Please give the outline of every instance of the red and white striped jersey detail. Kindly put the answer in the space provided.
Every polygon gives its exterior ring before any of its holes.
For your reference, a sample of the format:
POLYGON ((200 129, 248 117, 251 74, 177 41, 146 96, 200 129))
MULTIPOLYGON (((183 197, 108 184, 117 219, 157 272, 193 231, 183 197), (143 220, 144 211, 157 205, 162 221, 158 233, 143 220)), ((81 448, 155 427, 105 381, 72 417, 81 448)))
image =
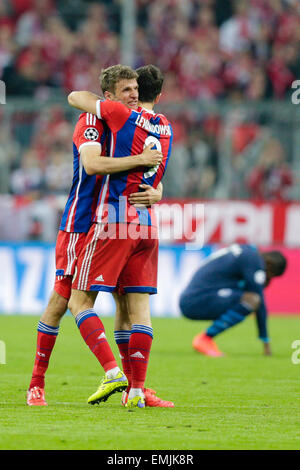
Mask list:
POLYGON ((96 125, 96 121, 97 117, 93 114, 89 113, 86 113, 86 124, 87 126, 91 125, 89 126, 94 126, 96 125))
POLYGON ((68 262, 67 269, 65 273, 65 275, 69 275, 73 274, 73 270, 72 267, 76 260, 76 244, 79 238, 79 233, 71 233, 70 235, 70 239, 69 244, 67 248, 67 256, 68 262))
POLYGON ((77 290, 84 290, 87 288, 87 284, 89 275, 90 268, 92 260, 96 247, 100 234, 104 227, 100 224, 94 224, 93 227, 94 232, 93 237, 90 243, 86 244, 86 248, 84 257, 82 265, 79 274, 78 272, 79 279, 78 277, 77 290))

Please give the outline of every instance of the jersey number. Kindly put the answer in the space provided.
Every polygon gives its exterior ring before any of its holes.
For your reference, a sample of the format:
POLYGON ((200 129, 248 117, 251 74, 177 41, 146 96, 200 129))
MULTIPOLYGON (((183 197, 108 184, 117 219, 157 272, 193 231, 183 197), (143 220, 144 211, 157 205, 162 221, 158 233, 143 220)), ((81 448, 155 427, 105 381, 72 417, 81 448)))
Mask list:
MULTIPOLYGON (((151 143, 155 145, 157 150, 161 152, 162 149, 160 141, 155 137, 153 136, 148 136, 145 141, 144 146, 144 150, 148 145, 152 144, 151 143)), ((151 168, 146 172, 144 174, 144 178, 146 179, 152 177, 157 171, 159 167, 159 165, 158 163, 155 167, 151 168)))

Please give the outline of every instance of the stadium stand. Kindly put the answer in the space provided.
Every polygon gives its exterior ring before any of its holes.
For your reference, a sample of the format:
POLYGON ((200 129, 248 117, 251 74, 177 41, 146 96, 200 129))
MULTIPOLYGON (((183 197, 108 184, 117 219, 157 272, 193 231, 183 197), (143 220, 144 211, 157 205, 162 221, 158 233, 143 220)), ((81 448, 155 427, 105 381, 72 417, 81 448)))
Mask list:
MULTIPOLYGON (((289 108, 293 81, 300 77, 300 9, 298 0, 189 0, 138 0, 135 67, 153 62, 165 72, 165 85, 160 109, 167 111, 173 123, 175 138, 173 155, 164 183, 166 197, 177 197, 249 199, 277 201, 299 199, 300 195, 297 180, 299 175, 297 126, 300 122, 297 109, 292 117, 289 108)), ((98 76, 101 68, 120 62, 120 38, 121 32, 120 1, 44 0, 3 0, 0 5, 0 78, 5 82, 8 106, 0 109, 0 192, 38 200, 41 195, 64 196, 70 185, 72 169, 70 142, 77 114, 66 106, 66 94, 73 89, 88 89, 100 94, 98 76)))

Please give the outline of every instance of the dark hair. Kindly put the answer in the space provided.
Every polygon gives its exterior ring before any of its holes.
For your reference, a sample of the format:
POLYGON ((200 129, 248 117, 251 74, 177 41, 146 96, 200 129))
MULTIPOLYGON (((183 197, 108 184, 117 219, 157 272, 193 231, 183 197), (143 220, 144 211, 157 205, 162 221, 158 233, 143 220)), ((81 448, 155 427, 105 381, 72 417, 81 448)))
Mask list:
POLYGON ((138 79, 137 79, 139 87, 139 102, 152 103, 161 92, 164 79, 164 77, 160 69, 153 65, 149 65, 138 68, 136 71, 138 75, 138 79))
POLYGON ((266 252, 262 253, 262 256, 265 261, 269 266, 271 271, 272 271, 273 276, 279 276, 283 274, 285 270, 287 265, 287 261, 285 257, 281 252, 277 251, 268 251, 270 252, 266 252))
POLYGON ((127 79, 129 80, 138 78, 137 72, 132 69, 131 67, 118 64, 113 66, 112 66, 102 70, 99 78, 101 87, 103 92, 108 91, 114 93, 115 91, 116 84, 123 79, 127 79))

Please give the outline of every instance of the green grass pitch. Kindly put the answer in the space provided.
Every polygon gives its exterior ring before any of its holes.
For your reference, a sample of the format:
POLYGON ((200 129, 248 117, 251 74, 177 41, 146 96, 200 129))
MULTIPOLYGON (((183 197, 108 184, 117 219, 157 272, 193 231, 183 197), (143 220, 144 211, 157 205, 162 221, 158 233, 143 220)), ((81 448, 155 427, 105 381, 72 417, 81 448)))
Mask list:
MULTIPOLYGON (((290 316, 270 317, 270 330, 272 339, 273 357, 263 357, 261 344, 256 338, 256 326, 253 318, 248 319, 242 324, 218 337, 218 345, 228 354, 222 358, 209 358, 201 356, 192 350, 191 341, 194 334, 202 330, 208 324, 180 319, 153 319, 154 338, 146 385, 156 390, 159 396, 175 401, 175 409, 148 408, 129 412, 120 405, 121 394, 114 395, 105 404, 88 406, 85 399, 97 388, 102 371, 97 361, 83 342, 73 319, 68 315, 63 320, 46 378, 46 397, 49 407, 28 407, 25 403, 25 395, 30 379, 35 351, 37 316, 8 316, 0 315, 0 339, 6 343, 6 365, 0 365, 0 449, 97 449, 120 450, 124 449, 177 450, 212 449, 300 449, 299 365, 294 365, 291 360, 293 340, 300 339, 299 318, 290 316)), ((113 340, 113 318, 105 318, 104 322, 109 340, 117 357, 117 349, 113 340)))

